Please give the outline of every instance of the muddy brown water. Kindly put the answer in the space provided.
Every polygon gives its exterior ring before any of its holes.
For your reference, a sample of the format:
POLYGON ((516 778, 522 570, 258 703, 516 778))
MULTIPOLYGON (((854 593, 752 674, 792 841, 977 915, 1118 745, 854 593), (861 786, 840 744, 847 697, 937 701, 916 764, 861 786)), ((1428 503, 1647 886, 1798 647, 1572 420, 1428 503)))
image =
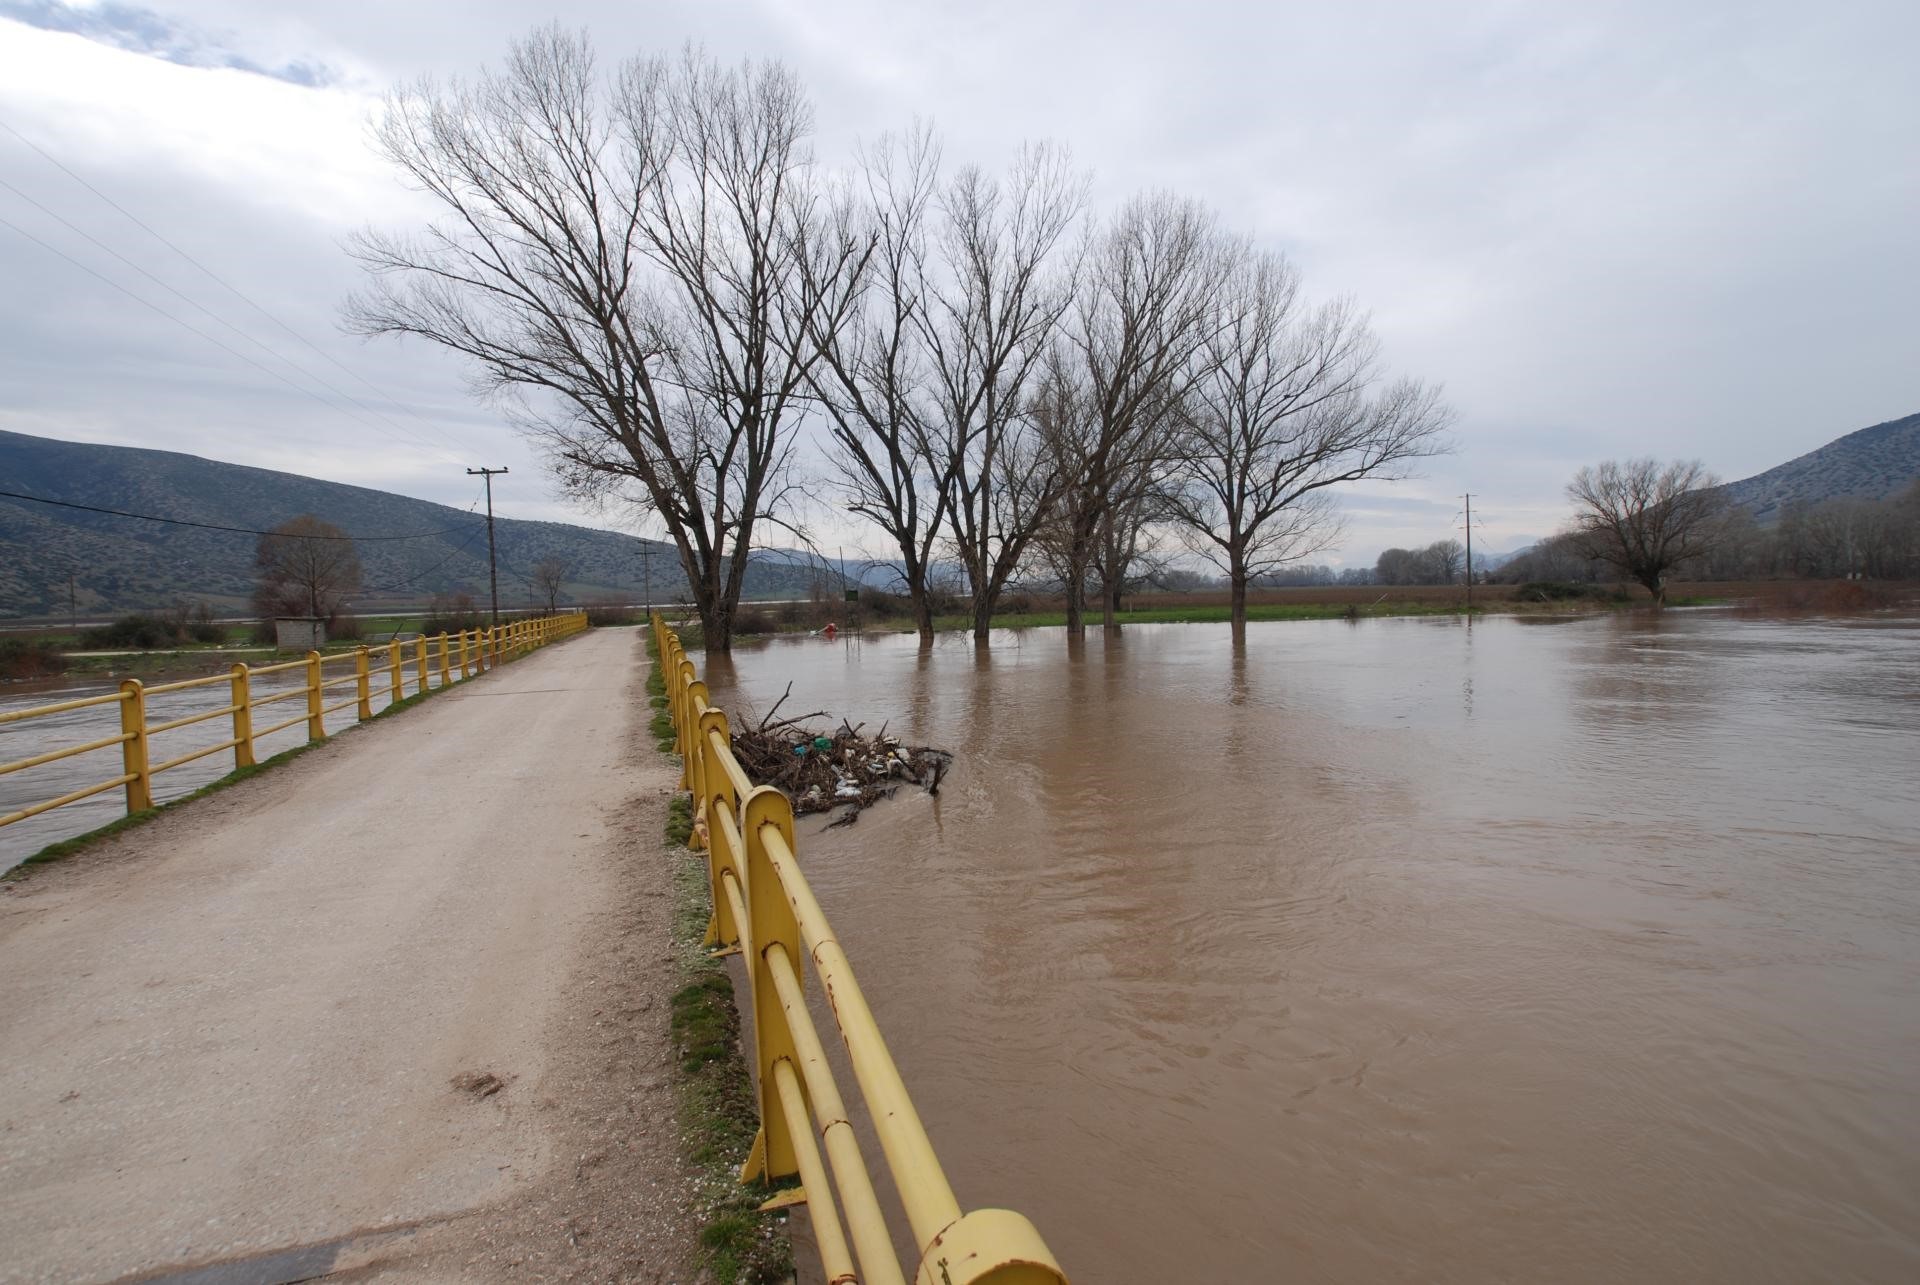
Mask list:
POLYGON ((1072 646, 1060 630, 997 635, 986 653, 955 637, 923 654, 911 638, 771 642, 704 670, 724 706, 765 708, 793 681, 785 713, 824 707, 959 754, 940 798, 902 796, 842 830, 803 820, 800 855, 888 1037, 964 1206, 1006 1205, 1031 1215, 1077 1282, 1920 1280, 1920 617, 1777 621, 1702 610, 1579 619, 1398 620, 1255 624, 1238 652, 1222 626, 1139 626, 1072 646))

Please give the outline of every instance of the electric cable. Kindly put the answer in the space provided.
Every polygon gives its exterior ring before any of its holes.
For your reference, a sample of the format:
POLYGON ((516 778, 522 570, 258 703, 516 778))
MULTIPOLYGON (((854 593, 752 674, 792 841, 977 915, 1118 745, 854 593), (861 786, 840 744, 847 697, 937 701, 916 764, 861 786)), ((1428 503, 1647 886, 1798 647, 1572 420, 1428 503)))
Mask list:
MULTIPOLYGON (((222 525, 138 513, 45 498, 16 492, 0 490, 1 497, 102 514, 202 529, 263 536, 289 534, 284 532, 222 525)), ((379 535, 369 536, 302 534, 297 538, 342 541, 396 541, 431 538, 460 533, 467 528, 453 527, 434 531, 397 535, 379 535)))
MULTIPOLYGON (((390 404, 419 420, 423 427, 457 450, 465 450, 465 444, 432 423, 315 344, 175 242, 147 223, 4 120, 0 120, 0 126, 80 186, 185 260, 191 265, 301 344, 372 391, 390 404)), ((352 398, 341 391, 341 397, 352 398)))

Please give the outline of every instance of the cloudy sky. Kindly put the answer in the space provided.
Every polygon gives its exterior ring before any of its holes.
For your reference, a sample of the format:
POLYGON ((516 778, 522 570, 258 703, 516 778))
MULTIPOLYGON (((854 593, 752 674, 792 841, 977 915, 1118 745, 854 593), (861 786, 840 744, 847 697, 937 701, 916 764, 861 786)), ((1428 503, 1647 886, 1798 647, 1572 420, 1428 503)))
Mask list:
POLYGON ((154 0, 152 5, 0 0, 0 428, 77 440, 169 448, 467 505, 477 493, 465 465, 511 466, 495 497, 506 515, 620 524, 557 502, 536 461, 492 410, 468 397, 458 365, 427 348, 343 338, 336 318, 356 273, 340 244, 358 226, 415 226, 425 213, 367 148, 367 123, 386 87, 423 73, 462 74, 498 58, 510 40, 548 18, 590 29, 608 56, 702 41, 716 55, 784 58, 814 88, 822 159, 842 164, 860 138, 929 117, 956 158, 999 164, 1025 139, 1058 139, 1092 172, 1097 207, 1151 186, 1202 196, 1230 223, 1296 258, 1314 295, 1351 295, 1371 311, 1392 370, 1443 382, 1458 414, 1457 451, 1417 480, 1346 497, 1351 533, 1337 561, 1368 564, 1381 547, 1458 535, 1459 494, 1475 492, 1476 542, 1501 550, 1558 525, 1564 481, 1579 464, 1615 455, 1697 456, 1730 480, 1767 468, 1850 430, 1920 410, 1920 5, 1911 1, 1551 3, 1357 0, 1338 4, 1036 0, 937 5, 895 0, 623 0, 619 2, 154 0))

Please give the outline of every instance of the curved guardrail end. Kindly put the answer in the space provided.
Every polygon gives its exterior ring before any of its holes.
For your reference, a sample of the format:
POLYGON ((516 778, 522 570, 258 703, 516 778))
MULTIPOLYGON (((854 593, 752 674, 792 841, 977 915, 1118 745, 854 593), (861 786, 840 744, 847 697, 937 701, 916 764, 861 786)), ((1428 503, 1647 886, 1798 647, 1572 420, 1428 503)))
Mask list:
POLYGON ((1014 1211, 984 1208, 965 1215, 934 1238, 923 1257, 915 1277, 916 1285, 1066 1285, 1068 1280, 1030 1221, 1014 1211))

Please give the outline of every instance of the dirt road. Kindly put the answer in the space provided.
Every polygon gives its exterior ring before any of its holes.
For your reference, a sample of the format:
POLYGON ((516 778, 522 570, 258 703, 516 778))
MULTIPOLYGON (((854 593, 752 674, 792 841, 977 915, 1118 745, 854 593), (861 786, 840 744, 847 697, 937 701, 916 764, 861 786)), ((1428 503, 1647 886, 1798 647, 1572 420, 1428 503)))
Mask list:
POLYGON ((670 773, 642 738, 644 662, 637 630, 599 631, 529 656, 233 789, 187 807, 0 891, 0 1281, 107 1281, 128 1276, 274 1282, 348 1271, 358 1279, 581 1278, 684 1280, 688 1236, 666 1033, 667 921, 661 826, 670 773))

